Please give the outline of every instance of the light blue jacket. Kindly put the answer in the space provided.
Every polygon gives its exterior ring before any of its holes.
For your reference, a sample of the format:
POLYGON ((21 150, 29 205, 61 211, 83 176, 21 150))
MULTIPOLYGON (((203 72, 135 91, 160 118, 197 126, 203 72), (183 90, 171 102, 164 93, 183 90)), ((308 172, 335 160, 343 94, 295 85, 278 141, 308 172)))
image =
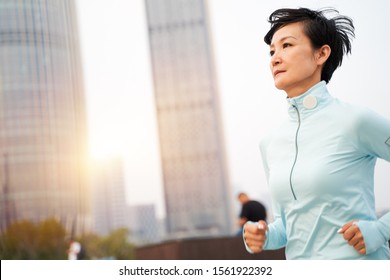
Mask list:
MULTIPOLYGON (((375 209, 374 186, 374 169, 377 157, 390 161, 390 121, 366 109, 346 104, 332 97, 328 92, 325 82, 320 82, 303 95, 289 99, 289 121, 283 126, 266 137, 261 143, 260 148, 268 181, 272 196, 275 221, 270 224, 264 249, 276 249, 286 246, 286 259, 390 259, 390 251, 387 243, 390 238, 390 212, 377 220, 375 209), (367 251, 367 255, 361 255, 337 232, 344 224, 355 219, 359 220, 358 225, 363 235, 367 251)), ((390 187, 390 170, 389 172, 389 189, 390 187)))

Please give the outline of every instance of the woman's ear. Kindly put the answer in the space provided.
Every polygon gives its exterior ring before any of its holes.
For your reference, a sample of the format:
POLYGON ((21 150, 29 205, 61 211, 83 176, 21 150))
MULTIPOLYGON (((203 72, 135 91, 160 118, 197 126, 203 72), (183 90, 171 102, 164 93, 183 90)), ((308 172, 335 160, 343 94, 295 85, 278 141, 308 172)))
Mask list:
POLYGON ((317 63, 318 65, 322 65, 325 64, 325 63, 329 57, 331 53, 331 49, 329 45, 324 45, 316 51, 316 57, 317 63))

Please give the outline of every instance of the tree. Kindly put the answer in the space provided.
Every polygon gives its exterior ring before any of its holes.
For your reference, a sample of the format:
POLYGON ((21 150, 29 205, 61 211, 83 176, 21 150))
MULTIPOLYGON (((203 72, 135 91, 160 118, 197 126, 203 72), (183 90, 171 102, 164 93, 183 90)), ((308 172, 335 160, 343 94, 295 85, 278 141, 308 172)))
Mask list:
POLYGON ((54 260, 66 259, 66 255, 67 245, 65 238, 66 232, 65 228, 55 219, 48 219, 37 225, 37 230, 38 234, 37 239, 37 247, 38 259, 48 259, 54 260))
POLYGON ((13 259, 17 260, 26 259, 37 259, 36 243, 37 241, 37 227, 31 222, 26 220, 22 220, 14 223, 9 226, 5 232, 1 237, 1 259, 13 259))
POLYGON ((135 259, 135 250, 134 245, 128 242, 127 238, 129 231, 125 228, 121 228, 112 232, 107 236, 102 237, 95 234, 90 234, 86 235, 79 239, 81 243, 85 247, 87 256, 88 258, 99 259, 107 258, 122 259, 128 260, 131 259, 135 259))
MULTIPOLYGON (((66 252, 68 245, 66 238, 66 230, 58 220, 51 218, 36 224, 26 220, 16 222, 10 225, 0 236, 0 259, 29 260, 43 259, 44 260, 59 260, 68 258, 66 252)), ((109 236, 101 237, 92 233, 79 237, 75 237, 81 244, 84 248, 86 254, 85 259, 96 258, 100 259, 110 257, 117 259, 125 259, 127 260, 135 258, 135 249, 133 245, 126 240, 129 232, 125 227, 114 231, 109 236)))
POLYGON ((135 259, 135 251, 134 246, 127 241, 127 237, 130 231, 126 228, 121 228, 114 231, 108 236, 103 240, 102 245, 109 257, 110 256, 114 256, 116 259, 123 260, 135 259))
POLYGON ((65 229, 56 219, 48 219, 36 225, 31 222, 26 220, 18 221, 10 225, 0 237, 0 255, 1 259, 29 260, 42 259, 65 259, 66 253, 65 229))

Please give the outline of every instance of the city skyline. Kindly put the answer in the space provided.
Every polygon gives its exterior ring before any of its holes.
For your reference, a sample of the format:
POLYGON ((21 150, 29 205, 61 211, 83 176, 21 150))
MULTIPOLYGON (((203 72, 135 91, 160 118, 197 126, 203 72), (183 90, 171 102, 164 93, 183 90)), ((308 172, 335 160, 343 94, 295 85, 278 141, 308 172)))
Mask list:
MULTIPOLYGON (((269 202, 269 196, 258 147, 261 138, 287 117, 285 94, 275 89, 268 67, 269 51, 262 38, 269 28, 266 19, 273 10, 286 6, 293 7, 304 6, 315 8, 332 6, 353 19, 356 27, 356 38, 352 45, 352 55, 345 59, 341 68, 336 71, 329 85, 331 93, 342 100, 368 107, 390 119, 390 97, 386 84, 386 67, 390 62, 390 55, 382 49, 383 34, 386 34, 386 9, 390 4, 385 1, 377 1, 368 7, 363 1, 358 1, 352 7, 348 1, 275 1, 268 3, 253 0, 237 1, 209 0, 219 81, 220 86, 228 162, 234 193, 245 191, 255 198, 269 202)), ((78 2, 80 8, 79 12, 82 31, 83 54, 88 97, 91 152, 97 155, 119 153, 126 158, 128 199, 131 204, 156 203, 159 216, 164 216, 164 207, 156 121, 147 34, 146 17, 143 0, 135 1, 113 1, 107 6, 104 1, 82 0, 78 2)), ((390 197, 388 185, 389 164, 380 160, 377 167, 376 192, 378 209, 390 208, 386 197, 390 197)))

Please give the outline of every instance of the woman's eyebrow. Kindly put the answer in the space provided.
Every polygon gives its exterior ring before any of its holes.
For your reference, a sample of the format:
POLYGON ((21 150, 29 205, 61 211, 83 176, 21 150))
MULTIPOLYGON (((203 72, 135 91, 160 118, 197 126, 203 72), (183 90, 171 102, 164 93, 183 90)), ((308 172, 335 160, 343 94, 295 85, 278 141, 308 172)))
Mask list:
MULTIPOLYGON (((297 38, 291 35, 287 35, 289 36, 282 37, 282 38, 277 41, 280 42, 281 42, 289 38, 291 38, 297 40, 297 38)), ((270 47, 273 47, 274 45, 274 43, 271 43, 270 47)))

